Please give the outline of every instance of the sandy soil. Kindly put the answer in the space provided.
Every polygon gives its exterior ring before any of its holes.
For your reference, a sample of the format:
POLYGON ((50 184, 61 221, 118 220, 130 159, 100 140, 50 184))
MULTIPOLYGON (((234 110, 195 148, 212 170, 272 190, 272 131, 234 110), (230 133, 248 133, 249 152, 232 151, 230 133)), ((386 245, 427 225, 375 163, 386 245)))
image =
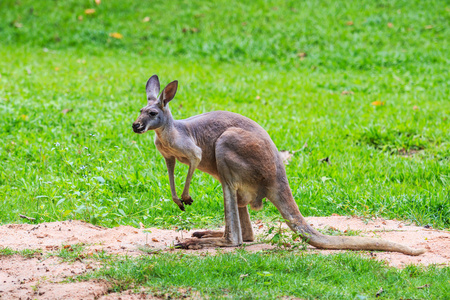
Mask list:
MULTIPOLYGON (((156 229, 157 228, 136 228, 128 226, 121 226, 114 228, 105 228, 78 221, 59 222, 34 224, 12 224, 0 226, 0 247, 8 247, 15 250, 32 249, 42 249, 43 253, 56 250, 64 245, 70 245, 82 243, 86 245, 85 253, 101 250, 113 254, 126 254, 130 256, 137 256, 143 254, 142 247, 156 251, 160 250, 164 251, 179 240, 190 237, 192 232, 156 229)), ((60 258, 43 255, 27 258, 17 255, 0 257, 0 299, 142 299, 157 299, 143 292, 138 294, 128 291, 121 294, 109 293, 109 284, 103 281, 69 282, 68 277, 85 273, 97 268, 98 264, 88 259, 71 263, 62 262, 60 258)), ((391 266, 402 267, 408 264, 420 264, 425 265, 434 264, 450 266, 450 232, 409 225, 399 221, 378 219, 365 222, 361 219, 338 216, 330 217, 311 217, 306 220, 316 228, 331 228, 342 231, 351 230, 358 231, 359 235, 386 239, 404 244, 416 248, 424 248, 428 251, 421 256, 413 257, 397 253, 373 252, 362 252, 361 255, 384 261, 391 266)), ((260 251, 274 247, 263 243, 246 245, 246 251, 260 251)), ((254 227, 257 236, 262 236, 268 226, 257 221, 254 227)), ((200 250, 174 250, 192 253, 215 253, 216 249, 202 249, 200 250)), ((325 254, 335 253, 339 251, 319 250, 309 247, 307 251, 325 254)), ((234 251, 234 248, 223 248, 222 251, 234 251)))

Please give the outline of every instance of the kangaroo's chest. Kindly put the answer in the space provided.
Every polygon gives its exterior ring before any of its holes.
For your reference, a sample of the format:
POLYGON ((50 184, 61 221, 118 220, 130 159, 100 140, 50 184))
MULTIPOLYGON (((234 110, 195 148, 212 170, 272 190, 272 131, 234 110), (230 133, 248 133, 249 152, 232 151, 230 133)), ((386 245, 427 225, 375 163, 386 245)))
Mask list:
MULTIPOLYGON (((200 163, 195 167, 198 169, 211 175, 217 179, 217 166, 215 160, 215 155, 213 147, 200 147, 205 144, 196 145, 198 144, 192 138, 180 139, 172 139, 176 142, 171 143, 168 141, 164 142, 164 141, 155 136, 155 144, 159 152, 166 158, 173 157, 180 162, 187 165, 191 166, 192 160, 194 157, 200 158, 200 163)), ((215 144, 213 140, 211 140, 211 144, 215 144)))
POLYGON ((184 152, 177 147, 175 147, 172 145, 163 143, 161 140, 160 141, 156 135, 154 142, 156 147, 161 154, 166 158, 170 157, 174 157, 180 162, 185 164, 189 164, 188 154, 184 152))

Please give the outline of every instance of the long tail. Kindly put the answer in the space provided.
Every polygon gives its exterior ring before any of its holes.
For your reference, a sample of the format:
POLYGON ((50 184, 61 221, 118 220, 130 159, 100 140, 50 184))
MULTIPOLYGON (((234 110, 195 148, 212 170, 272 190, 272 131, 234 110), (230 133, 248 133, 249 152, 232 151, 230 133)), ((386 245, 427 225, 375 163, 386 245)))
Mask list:
POLYGON ((300 212, 297 205, 294 200, 286 178, 286 180, 281 181, 280 188, 275 191, 270 200, 279 210, 289 227, 300 235, 304 241, 317 248, 326 249, 359 250, 377 250, 397 252, 415 256, 425 253, 426 249, 413 249, 404 245, 380 239, 352 236, 330 236, 322 234, 310 226, 300 212))
POLYGON ((415 256, 425 253, 426 249, 413 249, 404 245, 380 239, 352 236, 328 236, 319 232, 304 222, 296 222, 288 221, 287 223, 290 228, 296 232, 309 244, 317 248, 326 249, 360 250, 378 250, 396 252, 404 253, 405 254, 415 256))

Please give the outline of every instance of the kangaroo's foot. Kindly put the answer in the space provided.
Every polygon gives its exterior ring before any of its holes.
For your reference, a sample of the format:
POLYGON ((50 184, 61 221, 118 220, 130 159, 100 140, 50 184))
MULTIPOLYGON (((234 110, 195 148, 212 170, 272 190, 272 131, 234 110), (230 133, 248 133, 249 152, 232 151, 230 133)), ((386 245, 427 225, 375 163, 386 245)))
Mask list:
POLYGON ((224 232, 222 231, 214 231, 209 230, 205 231, 198 231, 193 233, 192 236, 198 238, 212 238, 214 237, 219 238, 224 236, 224 232))
POLYGON ((223 238, 200 238, 202 239, 195 238, 191 238, 193 239, 188 239, 175 245, 175 248, 187 249, 191 249, 195 250, 200 249, 204 247, 227 247, 240 246, 240 244, 238 243, 231 242, 230 240, 223 238))
POLYGON ((193 199, 188 195, 184 196, 186 195, 182 195, 181 197, 181 201, 185 204, 187 205, 191 205, 193 203, 193 199))

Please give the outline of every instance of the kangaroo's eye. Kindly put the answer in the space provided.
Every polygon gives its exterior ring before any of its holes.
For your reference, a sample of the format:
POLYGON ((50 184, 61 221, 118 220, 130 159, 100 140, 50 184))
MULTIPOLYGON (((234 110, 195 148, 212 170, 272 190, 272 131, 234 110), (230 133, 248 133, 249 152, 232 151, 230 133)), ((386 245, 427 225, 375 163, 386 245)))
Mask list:
POLYGON ((152 110, 149 114, 152 116, 156 116, 158 113, 153 111, 152 110))

